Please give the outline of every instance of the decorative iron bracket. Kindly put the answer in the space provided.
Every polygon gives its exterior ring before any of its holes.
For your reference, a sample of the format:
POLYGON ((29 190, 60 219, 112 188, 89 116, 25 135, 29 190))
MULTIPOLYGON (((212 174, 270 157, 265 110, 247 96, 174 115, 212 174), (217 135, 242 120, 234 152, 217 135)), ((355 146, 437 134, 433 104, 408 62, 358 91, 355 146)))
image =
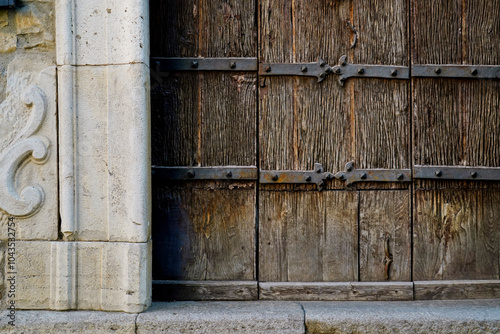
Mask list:
POLYGON ((333 179, 333 174, 323 171, 322 164, 316 163, 313 171, 303 171, 281 170, 260 170, 260 183, 288 184, 317 184, 318 190, 322 190, 324 187, 324 181, 333 179))
POLYGON ((258 172, 257 167, 253 166, 244 167, 238 166, 210 167, 174 167, 152 166, 153 175, 161 179, 174 180, 258 180, 258 172))
POLYGON ((489 180, 496 181, 500 180, 500 168, 494 167, 477 167, 455 166, 426 166, 416 165, 413 169, 413 179, 443 179, 450 180, 485 181, 489 180))
POLYGON ((323 81, 330 72, 331 74, 332 68, 324 61, 320 59, 316 62, 310 63, 261 63, 259 67, 259 75, 264 76, 280 76, 287 75, 300 76, 317 77, 319 82, 323 81))
POLYGON ((337 65, 332 68, 333 74, 339 75, 339 82, 342 87, 348 78, 355 77, 380 78, 393 79, 409 79, 409 67, 401 66, 380 65, 358 64, 352 64, 347 62, 347 56, 343 55, 339 61, 339 65, 337 65))
POLYGON ((336 178, 342 181, 346 181, 348 185, 358 182, 411 182, 411 169, 354 169, 354 162, 348 162, 345 167, 345 171, 342 171, 335 174, 335 178, 336 178))
POLYGON ((484 79, 500 79, 500 66, 474 65, 433 65, 412 65, 411 71, 412 77, 450 78, 484 79))
POLYGON ((258 62, 257 58, 161 58, 157 57, 152 59, 152 61, 156 66, 157 71, 161 72, 180 71, 256 71, 258 67, 258 62))

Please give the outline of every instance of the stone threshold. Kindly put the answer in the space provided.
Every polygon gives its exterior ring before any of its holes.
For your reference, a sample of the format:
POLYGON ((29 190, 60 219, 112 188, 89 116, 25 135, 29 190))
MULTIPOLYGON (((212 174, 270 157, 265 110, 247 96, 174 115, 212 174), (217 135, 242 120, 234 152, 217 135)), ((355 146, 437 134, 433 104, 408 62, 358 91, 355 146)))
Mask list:
POLYGON ((500 333, 500 298, 480 300, 415 301, 377 302, 304 302, 280 301, 216 302, 186 302, 154 303, 152 307, 140 314, 132 314, 113 312, 87 311, 16 311, 15 327, 8 324, 8 311, 0 311, 0 333, 7 333, 147 333, 193 333, 250 333, 254 334, 267 333, 312 333, 442 333, 500 333))

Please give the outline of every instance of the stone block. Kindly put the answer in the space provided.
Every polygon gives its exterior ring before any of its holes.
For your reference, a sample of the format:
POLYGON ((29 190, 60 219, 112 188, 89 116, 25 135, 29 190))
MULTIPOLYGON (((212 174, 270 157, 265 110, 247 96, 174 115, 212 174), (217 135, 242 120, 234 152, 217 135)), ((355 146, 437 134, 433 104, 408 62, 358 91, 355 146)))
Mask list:
POLYGON ((149 70, 145 64, 129 64, 112 66, 61 66, 59 73, 60 83, 65 82, 60 88, 59 93, 61 147, 60 148, 62 195, 62 232, 67 235, 73 235, 77 240, 143 242, 149 240, 150 230, 150 171, 149 70), (67 199, 74 194, 75 199, 67 199))
POLYGON ((17 47, 17 37, 15 34, 7 33, 0 32, 0 53, 9 53, 15 51, 17 47))
POLYGON ((8 65, 7 76, 6 97, 0 104, 0 239, 7 239, 7 218, 15 217, 15 237, 19 240, 31 240, 35 239, 54 240, 58 238, 58 206, 57 161, 56 83, 55 68, 50 57, 35 54, 18 56, 8 65))
POLYGON ((8 10, 2 9, 0 9, 0 28, 2 28, 9 25, 8 16, 8 10))
POLYGON ((498 300, 485 301, 469 300, 467 301, 385 302, 305 302, 301 303, 304 308, 307 333, 314 334, 332 333, 341 334, 353 333, 424 334, 428 333, 445 334, 500 333, 500 305, 498 300))
POLYGON ((65 242, 20 241, 16 243, 17 262, 16 293, 15 299, 18 309, 56 309, 60 310, 79 309, 86 309, 112 311, 139 312, 145 310, 150 303, 150 285, 143 282, 151 282, 151 243, 65 242))
POLYGON ((21 9, 16 11, 16 16, 15 20, 16 22, 17 34, 21 35, 23 34, 38 33, 42 31, 42 25, 39 19, 31 8, 27 10, 21 9))
POLYGON ((99 65, 141 63, 149 64, 149 7, 147 1, 125 0, 91 1, 85 0, 64 0, 56 2, 56 16, 58 21, 57 25, 62 28, 57 31, 57 58, 58 65, 99 65), (72 2, 74 2, 75 12, 71 11, 72 2))
POLYGON ((184 333, 216 333, 221 334, 228 333, 247 333, 251 334, 274 333, 300 334, 305 333, 302 307, 297 303, 261 301, 248 301, 246 302, 193 302, 157 303, 145 312, 139 315, 137 319, 137 333, 141 334, 152 333, 167 333, 171 334, 184 333))
POLYGON ((135 321, 136 315, 130 314, 111 312, 78 311, 66 312, 42 311, 16 311, 15 326, 8 324, 7 312, 0 312, 0 332, 5 334, 32 333, 57 334, 97 334, 115 333, 131 334, 135 333, 135 321))

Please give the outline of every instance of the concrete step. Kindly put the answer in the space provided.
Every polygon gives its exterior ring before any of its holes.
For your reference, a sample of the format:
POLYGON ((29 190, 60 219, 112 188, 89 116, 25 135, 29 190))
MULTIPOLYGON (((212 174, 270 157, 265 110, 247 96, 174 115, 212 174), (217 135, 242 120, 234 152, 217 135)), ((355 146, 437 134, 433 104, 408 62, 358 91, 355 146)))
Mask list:
POLYGON ((9 325, 8 311, 0 312, 0 333, 156 333, 188 333, 192 334, 211 333, 250 333, 254 334, 267 333, 330 333, 334 334, 353 333, 439 333, 445 334, 500 333, 500 298, 486 300, 381 302, 290 302, 260 301, 238 302, 186 302, 156 303, 144 313, 134 314, 92 311, 70 311, 66 312, 48 311, 15 311, 15 326, 9 325))

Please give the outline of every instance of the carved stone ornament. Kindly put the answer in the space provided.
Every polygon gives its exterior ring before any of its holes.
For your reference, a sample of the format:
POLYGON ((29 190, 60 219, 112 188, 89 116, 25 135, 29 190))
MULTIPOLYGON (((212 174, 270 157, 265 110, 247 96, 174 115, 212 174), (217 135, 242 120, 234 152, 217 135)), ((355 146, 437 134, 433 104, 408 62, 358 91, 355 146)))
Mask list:
POLYGON ((44 193, 42 188, 37 184, 26 187, 19 192, 16 186, 16 179, 19 169, 24 162, 33 162, 39 164, 43 164, 48 156, 49 140, 41 136, 33 136, 39 130, 46 115, 47 104, 46 97, 43 91, 37 86, 32 85, 27 88, 22 97, 24 103, 31 109, 31 113, 27 123, 10 145, 0 155, 0 208, 12 216, 30 216, 37 212, 43 203, 44 199, 44 193))

